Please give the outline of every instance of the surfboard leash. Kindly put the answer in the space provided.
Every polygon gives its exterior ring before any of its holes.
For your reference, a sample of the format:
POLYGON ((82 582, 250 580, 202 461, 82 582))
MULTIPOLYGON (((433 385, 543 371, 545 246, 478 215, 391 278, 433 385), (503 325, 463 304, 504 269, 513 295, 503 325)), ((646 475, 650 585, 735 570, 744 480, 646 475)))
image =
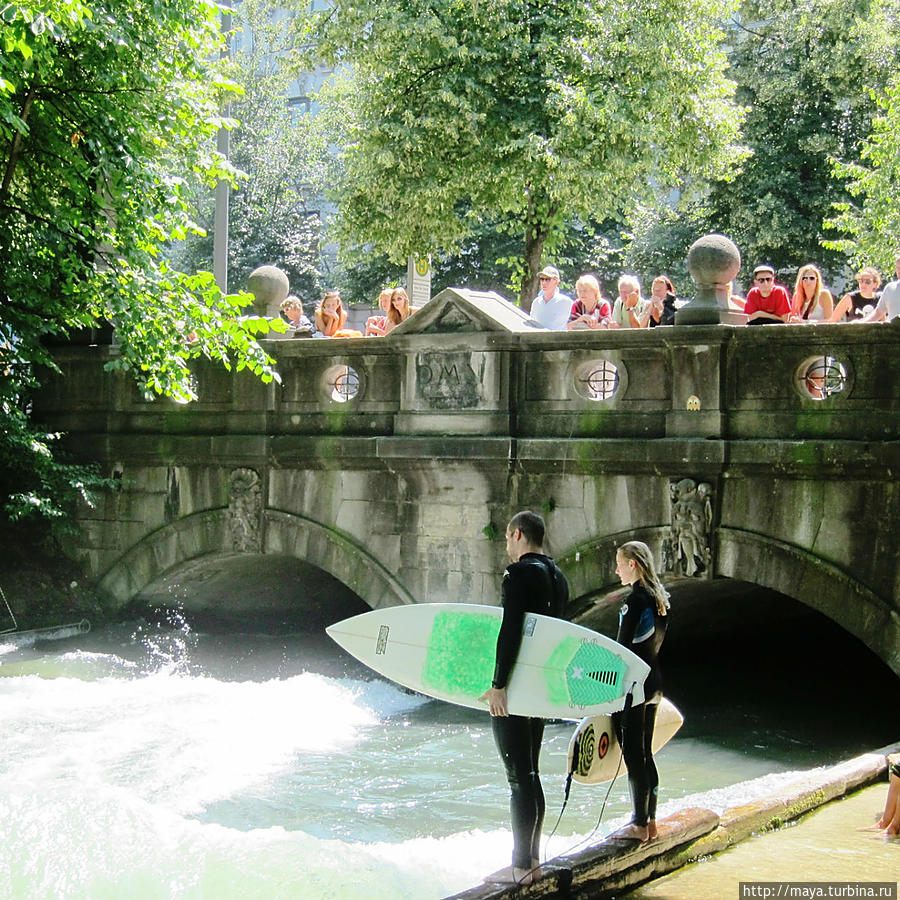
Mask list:
MULTIPOLYGON (((611 780, 602 804, 598 820, 589 834, 565 850, 563 854, 569 854, 592 839, 600 827, 612 789, 620 773, 624 758, 624 749, 625 715, 632 706, 633 698, 633 691, 638 683, 634 682, 626 695, 623 708, 622 731, 619 758, 614 776, 611 780)), ((567 774, 564 790, 564 800, 557 820, 552 831, 545 840, 545 858, 548 852, 549 842, 556 833, 569 800, 572 781, 577 762, 581 738, 578 738, 572 756, 573 762, 567 774)))

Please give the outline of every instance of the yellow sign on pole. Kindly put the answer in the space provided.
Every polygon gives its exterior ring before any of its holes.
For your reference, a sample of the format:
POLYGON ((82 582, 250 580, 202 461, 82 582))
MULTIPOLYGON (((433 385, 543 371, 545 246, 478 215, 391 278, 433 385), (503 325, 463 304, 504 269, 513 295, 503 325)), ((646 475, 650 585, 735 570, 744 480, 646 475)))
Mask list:
POLYGON ((425 305, 431 298, 431 271, 430 256, 420 257, 410 256, 408 260, 407 283, 411 304, 418 307, 425 305))

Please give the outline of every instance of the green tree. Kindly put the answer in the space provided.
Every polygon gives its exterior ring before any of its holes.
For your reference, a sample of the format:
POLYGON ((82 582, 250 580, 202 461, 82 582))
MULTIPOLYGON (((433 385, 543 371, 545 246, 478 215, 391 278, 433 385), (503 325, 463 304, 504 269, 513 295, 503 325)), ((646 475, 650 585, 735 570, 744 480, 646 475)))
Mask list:
MULTIPOLYGON (((230 135, 230 162, 242 173, 230 200, 228 255, 230 283, 244 286, 250 273, 261 264, 277 265, 287 273, 293 291, 311 299, 324 287, 320 249, 322 227, 321 212, 325 181, 330 171, 331 157, 323 133, 309 107, 309 76, 297 72, 293 59, 291 12, 301 5, 297 0, 284 0, 275 15, 270 0, 244 0, 234 11, 230 74, 243 87, 243 94, 232 103, 228 114, 237 122, 230 135)), ((205 232, 173 245, 172 256, 186 270, 212 267, 214 208, 213 196, 201 181, 192 186, 198 222, 205 232)))
POLYGON ((848 254, 857 266, 879 264, 883 271, 891 273, 900 244, 900 143, 900 76, 895 76, 880 100, 881 114, 874 120, 872 131, 864 145, 858 163, 835 161, 836 175, 848 181, 848 190, 854 200, 836 204, 836 215, 827 223, 847 236, 825 243, 838 251, 848 254))
POLYGON ((877 108, 871 90, 883 86, 894 63, 897 0, 744 0, 732 31, 733 45, 729 51, 730 73, 738 84, 737 99, 748 108, 743 139, 752 152, 739 175, 728 182, 715 182, 704 202, 710 216, 694 215, 707 230, 724 232, 737 243, 748 266, 765 260, 779 269, 791 269, 811 260, 836 273, 845 262, 838 253, 823 251, 824 223, 835 201, 847 200, 846 174, 833 171, 831 157, 855 163, 877 108))
POLYGON ((269 360, 253 336, 268 327, 258 319, 241 319, 241 298, 222 296, 208 273, 188 274, 173 269, 160 254, 162 243, 185 235, 193 227, 185 190, 185 177, 199 174, 210 182, 233 174, 214 151, 213 136, 223 123, 219 111, 233 88, 219 73, 216 59, 220 38, 215 4, 205 0, 23 0, 0 9, 4 52, 0 58, 0 293, 0 321, 16 339, 9 352, 26 361, 43 359, 41 336, 109 319, 117 329, 121 351, 115 365, 133 371, 147 390, 188 399, 193 395, 186 360, 202 354, 273 378, 269 360))
POLYGON ((566 219, 602 220, 662 186, 679 184, 692 173, 724 171, 739 117, 731 103, 732 87, 725 77, 717 22, 729 8, 716 0, 672 0, 663 4, 635 4, 614 0, 418 0, 337 0, 311 25, 318 53, 333 66, 352 66, 353 116, 345 123, 343 148, 346 176, 338 195, 343 245, 371 245, 399 261, 411 252, 455 252, 485 222, 506 221, 518 239, 517 267, 521 303, 528 309, 543 256, 559 247, 566 219))
POLYGON ((269 329, 265 320, 241 316, 244 298, 222 296, 209 273, 181 273, 160 254, 163 244, 193 229, 185 187, 188 177, 229 178, 234 174, 214 150, 214 135, 224 123, 219 111, 235 90, 220 71, 217 6, 208 0, 0 0, 0 359, 0 416, 4 434, 0 465, 6 464, 3 503, 8 517, 16 518, 29 511, 55 519, 65 498, 77 496, 88 483, 82 471, 57 465, 47 436, 29 422, 26 413, 35 364, 48 362, 46 337, 109 321, 116 328, 120 347, 111 365, 131 371, 149 395, 164 393, 184 401, 194 397, 188 360, 203 355, 239 369, 248 367, 270 381, 276 375, 255 337, 269 329))

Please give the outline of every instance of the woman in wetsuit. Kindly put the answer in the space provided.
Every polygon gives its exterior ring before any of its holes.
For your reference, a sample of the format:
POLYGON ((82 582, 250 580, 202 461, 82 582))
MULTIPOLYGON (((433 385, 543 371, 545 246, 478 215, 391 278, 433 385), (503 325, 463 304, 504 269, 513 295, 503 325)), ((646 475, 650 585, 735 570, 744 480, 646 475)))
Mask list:
POLYGON ((634 813, 632 823, 616 833, 617 837, 631 838, 643 842, 656 837, 656 812, 658 789, 658 776, 652 753, 652 741, 657 708, 662 697, 662 678, 657 657, 668 627, 669 596, 658 577, 650 548, 642 542, 630 541, 619 547, 616 556, 616 573, 624 585, 630 585, 632 590, 625 598, 620 611, 617 640, 645 661, 651 668, 644 684, 644 702, 615 714, 613 718, 627 768, 634 813))

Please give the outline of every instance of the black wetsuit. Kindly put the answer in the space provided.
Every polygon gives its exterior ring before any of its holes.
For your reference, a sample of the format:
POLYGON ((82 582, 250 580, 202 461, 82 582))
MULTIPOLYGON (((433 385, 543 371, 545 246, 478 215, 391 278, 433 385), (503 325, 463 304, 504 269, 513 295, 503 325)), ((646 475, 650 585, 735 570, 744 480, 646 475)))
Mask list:
POLYGON ((613 719, 627 768, 634 809, 634 824, 645 828, 649 820, 655 819, 658 790, 658 775, 652 755, 652 740, 657 708, 662 696, 662 676, 657 657, 668 626, 668 615, 660 616, 655 599, 640 582, 635 582, 620 611, 620 621, 617 640, 651 666, 644 687, 645 702, 615 715, 613 719))
MULTIPOLYGON (((521 869, 531 869, 533 859, 540 858, 539 845, 545 805, 538 765, 544 726, 544 719, 511 715, 491 717, 494 739, 504 765, 510 789, 511 822, 514 840, 513 865, 521 869)), ((497 643, 495 669, 492 684, 493 688, 506 688, 521 645, 525 617, 528 612, 560 617, 568 601, 568 586, 564 576, 550 557, 528 552, 516 562, 509 565, 504 574, 501 592, 504 612, 497 643)))

